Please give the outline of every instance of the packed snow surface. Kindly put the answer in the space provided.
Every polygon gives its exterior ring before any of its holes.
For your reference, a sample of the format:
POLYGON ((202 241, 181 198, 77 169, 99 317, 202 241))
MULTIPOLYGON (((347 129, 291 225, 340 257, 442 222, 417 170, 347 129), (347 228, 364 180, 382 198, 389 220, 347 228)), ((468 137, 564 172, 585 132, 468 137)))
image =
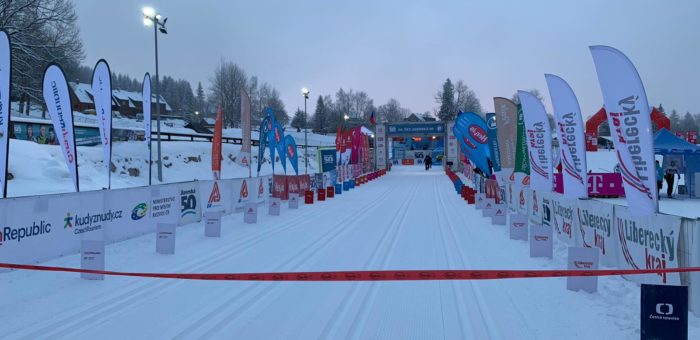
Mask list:
MULTIPOLYGON (((246 339, 539 339, 639 339, 640 287, 619 277, 601 277, 597 294, 567 291, 564 278, 470 281, 390 282, 250 282, 194 281, 115 277, 108 277, 103 281, 86 281, 71 273, 15 271, 0 274, 0 317, 3 327, 2 338, 97 339, 235 338, 246 339)), ((530 259, 527 242, 509 240, 507 226, 495 226, 456 194, 450 181, 438 167, 427 173, 421 167, 395 167, 387 176, 328 200, 290 210, 284 207, 281 216, 268 216, 261 207, 258 225, 243 225, 241 213, 224 217, 222 238, 204 238, 202 222, 177 228, 176 255, 156 255, 154 234, 107 246, 106 269, 119 271, 197 273, 405 269, 565 269, 566 247, 556 243, 554 260, 530 259)), ((46 265, 79 267, 79 256, 75 255, 49 261, 46 265)), ((700 338, 700 319, 690 314, 690 338, 700 338)))

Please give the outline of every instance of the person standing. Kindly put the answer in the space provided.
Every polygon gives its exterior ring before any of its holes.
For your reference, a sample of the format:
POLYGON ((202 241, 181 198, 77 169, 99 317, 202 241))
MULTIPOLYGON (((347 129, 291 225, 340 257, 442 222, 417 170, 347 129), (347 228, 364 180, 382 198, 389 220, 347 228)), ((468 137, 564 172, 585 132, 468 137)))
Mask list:
POLYGON ((675 161, 671 161, 669 166, 666 168, 665 173, 665 178, 667 185, 667 197, 669 198, 673 198, 672 196, 675 177, 678 176, 679 181, 680 179, 680 175, 676 166, 676 165, 675 161))
POLYGON ((656 160, 656 172, 657 192, 657 197, 660 196, 660 192, 662 188, 664 176, 664 173, 662 168, 658 160, 656 160))
POLYGON ((431 168, 432 164, 432 157, 430 155, 426 155, 425 159, 424 157, 425 169, 428 170, 431 168))

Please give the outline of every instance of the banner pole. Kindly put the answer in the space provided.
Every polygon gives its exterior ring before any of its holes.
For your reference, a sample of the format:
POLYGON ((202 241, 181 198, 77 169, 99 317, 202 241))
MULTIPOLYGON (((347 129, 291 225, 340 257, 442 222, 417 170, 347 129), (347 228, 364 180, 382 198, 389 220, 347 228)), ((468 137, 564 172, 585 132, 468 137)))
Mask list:
MULTIPOLYGON (((4 29, 0 29, 0 33, 6 37, 7 41, 7 45, 8 51, 7 55, 8 59, 8 77, 7 88, 8 92, 6 96, 8 101, 7 108, 2 108, 3 110, 7 110, 7 132, 5 150, 5 164, 3 182, 3 198, 7 198, 7 191, 9 172, 9 159, 10 147, 11 107, 10 103, 11 93, 11 86, 12 72, 11 43, 11 39, 8 33, 4 29)), ((0 94, 2 93, 2 89, 0 89, 0 94)), ((4 113, 0 112, 0 116, 4 113)))

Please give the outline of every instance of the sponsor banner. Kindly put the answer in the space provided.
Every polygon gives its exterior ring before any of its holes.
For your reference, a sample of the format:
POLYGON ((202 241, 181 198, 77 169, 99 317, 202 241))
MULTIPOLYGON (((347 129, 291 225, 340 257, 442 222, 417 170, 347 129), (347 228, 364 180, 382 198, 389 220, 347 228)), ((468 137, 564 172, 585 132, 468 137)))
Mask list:
POLYGON ((205 201, 201 201, 198 194, 198 182, 185 182, 178 184, 180 205, 180 216, 179 225, 184 225, 195 222, 199 222, 201 219, 201 206, 200 202, 207 202, 205 201))
MULTIPOLYGON (((264 161, 264 152, 266 148, 266 143, 270 142, 269 141, 269 133, 271 129, 271 119, 269 116, 265 116, 261 122, 259 130, 258 160, 257 173, 259 174, 262 165, 264 161)), ((274 171, 274 152, 272 148, 270 148, 270 157, 273 169, 274 171)))
POLYGON ((272 198, 278 198, 282 200, 288 200, 288 195, 287 176, 281 175, 273 175, 273 187, 272 198))
POLYGON ((564 196, 571 199, 578 198, 584 198, 588 196, 587 183, 587 169, 584 128, 582 116, 576 96, 566 81, 554 75, 545 74, 555 114, 557 136, 559 136, 560 146, 564 196))
POLYGON ((7 189, 7 181, 9 149, 10 125, 10 85, 11 63, 11 49, 9 36, 4 30, 0 30, 0 198, 5 198, 7 189))
POLYGON ((300 193, 303 193, 309 190, 311 190, 311 184, 310 175, 298 175, 297 178, 299 185, 299 189, 300 193))
POLYGON ((457 165, 459 158, 459 152, 458 147, 459 143, 457 140, 453 130, 455 122, 448 122, 447 124, 446 135, 447 161, 457 165))
POLYGON ((486 120, 488 140, 490 155, 491 164, 494 172, 501 172, 501 160, 499 143, 498 136, 498 131, 495 113, 486 113, 486 120))
POLYGON ((76 151, 73 118, 72 105, 68 85, 63 70, 56 64, 50 64, 45 70, 43 82, 43 96, 54 126, 54 129, 57 133, 59 144, 63 154, 69 172, 73 180, 76 191, 79 191, 78 159, 78 155, 76 151))
POLYGON ((695 145, 696 144, 698 144, 698 131, 694 130, 692 130, 687 132, 687 136, 688 142, 695 145))
POLYGON ((491 174, 490 154, 488 142, 487 125, 483 118, 472 112, 460 113, 457 118, 454 128, 455 135, 460 143, 462 153, 489 178, 491 174))
POLYGON ((583 247, 595 248, 599 249, 601 256, 601 263, 605 266, 613 268, 618 266, 618 249, 619 239, 613 224, 614 205, 592 200, 580 200, 577 204, 577 217, 578 231, 583 247))
POLYGON ((525 195, 529 200, 527 203, 527 208, 526 212, 528 215, 531 224, 541 225, 543 222, 543 217, 542 212, 543 206, 543 198, 544 196, 542 192, 533 189, 529 189, 525 191, 525 195))
POLYGON ((684 286, 645 285, 644 283, 641 287, 640 330, 641 339, 663 339, 684 340, 688 340, 688 315, 689 295, 692 299, 693 293, 692 288, 684 286))
POLYGON ((152 117, 151 113, 152 107, 151 103, 152 99, 151 88, 151 83, 150 74, 146 73, 144 77, 142 88, 143 109, 144 123, 144 135, 148 152, 149 176, 148 184, 151 185, 152 159, 152 154, 151 131, 152 117))
POLYGON ((567 199, 558 194, 551 193, 547 195, 550 200, 552 209, 552 218, 554 231, 558 239, 570 246, 582 246, 579 230, 577 223, 577 207, 576 200, 567 199))
POLYGON ((234 179, 224 181, 230 184, 230 194, 232 198, 231 203, 230 212, 239 212, 243 210, 245 203, 249 200, 251 191, 250 186, 252 179, 248 178, 242 179, 234 179))
POLYGON ((524 114, 523 113, 522 107, 519 103, 517 106, 517 125, 516 130, 517 132, 515 158, 514 167, 513 171, 522 175, 530 175, 530 163, 528 155, 527 134, 525 126, 524 114))
POLYGON ((500 97, 494 97, 494 105, 498 130, 498 144, 499 146, 501 167, 508 169, 513 169, 516 157, 517 121, 517 107, 511 100, 500 97))
POLYGON ((299 176, 287 176, 287 180, 288 190, 289 194, 298 194, 300 193, 299 176))
POLYGON ((256 183, 255 189, 256 195, 256 202, 260 203, 265 201, 270 196, 272 184, 272 176, 268 175, 269 176, 264 176, 256 178, 254 183, 256 183))
POLYGON ((324 172, 334 170, 337 164, 336 153, 335 149, 331 148, 318 148, 317 155, 319 164, 318 168, 320 172, 324 172))
POLYGON ((511 213, 510 216, 510 239, 528 241, 528 221, 527 216, 519 213, 511 213))
POLYGON ((553 182, 552 173, 553 165, 551 131, 548 118, 544 107, 538 98, 529 92, 523 91, 518 91, 518 95, 520 99, 524 115, 528 152, 530 167, 530 186, 535 190, 546 192, 552 191, 553 187, 553 182))
POLYGON ((657 197, 652 127, 650 115, 650 109, 643 84, 636 69, 629 59, 621 52, 611 47, 605 46, 590 47, 603 96, 609 125, 622 175, 628 206, 635 207, 631 212, 634 216, 642 216, 651 215, 657 211, 658 207, 657 197))
MULTIPOLYGON (((599 267, 599 253, 596 249, 581 247, 568 247, 568 270, 597 270, 599 267)), ((597 292, 598 281, 598 277, 594 276, 589 277, 567 277, 567 290, 578 291, 582 290, 591 293, 597 292)))
MULTIPOLYGON (((678 252, 681 217, 661 214, 654 214, 650 216, 633 216, 627 207, 616 205, 614 209, 614 227, 619 241, 618 268, 623 269, 654 269, 679 268, 679 263, 677 257, 678 252)), ((642 284, 655 284, 680 285, 680 275, 677 273, 637 275, 625 277, 630 280, 642 284)))
POLYGON ((376 127, 376 147, 377 169, 386 169, 387 165, 387 153, 386 126, 383 124, 377 124, 376 127))
POLYGON ((175 184, 168 184, 159 186, 151 187, 151 197, 150 204, 148 207, 151 219, 159 221, 159 223, 176 224, 180 221, 180 213, 181 209, 180 200, 181 193, 180 195, 179 185, 175 184))
POLYGON ((388 137, 401 136, 407 136, 411 137, 421 135, 440 135, 444 133, 445 125, 439 122, 432 123, 404 123, 392 124, 388 126, 388 137))
POLYGON ((99 60, 94 68, 92 79, 92 92, 100 138, 103 150, 105 169, 107 173, 107 188, 111 188, 111 151, 112 129, 112 97, 111 74, 109 66, 105 60, 99 60))
POLYGON ((285 148, 286 156, 285 158, 289 160, 296 175, 298 175, 298 158, 297 147, 296 143, 294 139, 291 135, 286 135, 284 138, 284 144, 285 148))
POLYGON ((231 207, 231 192, 229 184, 228 186, 229 181, 219 180, 207 180, 203 181, 199 181, 199 186, 200 200, 202 203, 202 215, 206 212, 215 212, 220 211, 228 213, 231 207))
POLYGON ((249 168, 249 174, 250 176, 251 164, 251 111, 251 100, 247 92, 243 89, 240 90, 241 102, 241 119, 242 141, 242 145, 237 157, 236 158, 236 162, 240 165, 249 168))
POLYGON ((213 137, 212 142, 212 156, 211 154, 212 165, 211 166, 213 174, 213 179, 217 180, 221 179, 220 174, 221 170, 222 156, 222 114, 223 116, 222 109, 219 105, 217 110, 217 114, 215 124, 213 137))

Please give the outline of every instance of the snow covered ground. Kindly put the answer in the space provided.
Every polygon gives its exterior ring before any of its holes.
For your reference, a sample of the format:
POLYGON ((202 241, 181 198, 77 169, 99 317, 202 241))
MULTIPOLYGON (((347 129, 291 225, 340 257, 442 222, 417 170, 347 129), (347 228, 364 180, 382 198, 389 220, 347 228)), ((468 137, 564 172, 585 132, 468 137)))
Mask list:
MULTIPOLYGON (((33 142, 11 139, 9 171, 15 178, 7 183, 9 197, 56 193, 73 192, 74 187, 66 166, 59 146, 40 145, 33 142)), ((211 142, 170 141, 162 142, 163 168, 164 183, 212 179, 211 164, 211 142)), ((148 185, 148 151, 145 142, 131 141, 129 142, 114 142, 112 149, 112 161, 116 168, 116 172, 112 173, 112 188, 121 188, 148 185), (134 177, 129 174, 129 168, 138 169, 139 175, 134 177)), ((106 167, 103 160, 102 146, 78 147, 78 159, 81 191, 98 190, 107 187, 107 178, 106 167)), ((248 168, 237 165, 234 161, 240 149, 240 145, 223 144, 222 178, 235 178, 248 177, 248 168)), ((316 148, 309 148, 309 173, 316 172, 317 166, 316 148)), ((267 150, 264 157, 268 160, 261 169, 261 175, 272 173, 267 150)), ((299 172, 304 173, 304 149, 299 147, 299 172)), ((253 176, 256 176, 258 147, 253 147, 252 151, 254 159, 253 176)), ((157 183, 157 167, 154 162, 152 169, 153 184, 157 183)), ((276 174, 284 172, 278 159, 275 169, 276 174)), ((155 140, 153 146, 153 161, 157 159, 155 140)), ((287 168, 289 174, 293 173, 291 165, 288 161, 287 168)))
MULTIPOLYGON (((75 274, 16 271, 0 274, 0 315, 4 338, 97 339, 151 338, 336 339, 409 339, 467 339, 639 339, 639 286, 618 277, 600 278, 598 294, 566 291, 564 279, 523 279, 475 282, 467 281, 398 282, 235 282, 191 281, 109 277, 104 281, 83 281, 75 274)), ((295 210, 283 209, 281 216, 267 216, 263 208, 257 225, 243 225, 241 213, 224 217, 222 238, 204 238, 201 222, 178 228, 176 255, 156 255, 154 234, 107 246, 106 261, 109 270, 189 273, 404 269, 565 269, 565 246, 556 244, 554 260, 530 259, 527 242, 509 240, 506 226, 495 226, 455 194, 451 182, 438 167, 427 173, 420 167, 397 167, 387 176, 334 198, 295 210)), ((79 255, 48 261, 46 265, 79 267, 79 255)), ((700 338, 700 319, 690 314, 690 338, 700 338)))

